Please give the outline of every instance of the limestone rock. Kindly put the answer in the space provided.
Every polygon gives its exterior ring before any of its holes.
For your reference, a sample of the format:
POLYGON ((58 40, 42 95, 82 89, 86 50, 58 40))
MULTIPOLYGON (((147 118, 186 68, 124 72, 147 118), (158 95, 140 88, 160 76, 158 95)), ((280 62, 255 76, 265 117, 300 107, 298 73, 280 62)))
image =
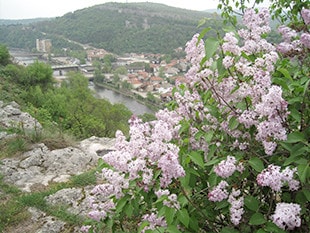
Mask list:
POLYGON ((27 130, 34 130, 34 129, 38 130, 42 128, 41 124, 34 118, 28 113, 20 111, 20 106, 15 102, 11 102, 10 104, 6 105, 1 101, 0 102, 0 125, 4 126, 5 127, 20 127, 27 130))
POLYGON ((91 139, 82 141, 80 146, 54 150, 50 151, 44 144, 38 144, 31 150, 21 155, 21 158, 7 158, 2 160, 0 166, 0 171, 4 176, 4 180, 19 187, 22 191, 30 192, 33 185, 41 184, 46 186, 51 182, 67 182, 71 176, 74 175, 80 174, 95 167, 97 164, 99 157, 96 152, 98 150, 109 150, 113 147, 114 139, 92 137, 91 139))
POLYGON ((55 218, 50 216, 48 216, 43 212, 35 208, 31 207, 27 209, 31 214, 32 215, 31 220, 33 222, 34 228, 30 229, 35 233, 61 233, 65 231, 65 227, 66 223, 55 218))
MULTIPOLYGON (((5 158, 0 160, 0 174, 3 175, 3 181, 15 185, 23 191, 28 192, 37 191, 37 188, 45 188, 52 182, 65 182, 69 180, 71 176, 80 174, 96 167, 100 155, 107 153, 115 148, 115 139, 92 137, 81 141, 78 145, 60 149, 51 150, 43 143, 33 145, 30 150, 22 154, 15 158, 5 158)), ((84 217, 87 215, 90 210, 89 201, 91 197, 90 193, 94 186, 87 186, 79 188, 62 189, 55 193, 46 197, 47 204, 52 205, 60 205, 65 206, 70 213, 84 217)), ((9 229, 8 233, 19 233, 23 232, 40 233, 54 233, 69 232, 67 228, 66 223, 35 208, 32 207, 28 209, 32 217, 27 223, 23 222, 13 230, 9 229)), ((7 105, 0 101, 0 125, 3 127, 9 127, 16 126, 31 130, 41 128, 41 125, 27 113, 21 112, 17 103, 13 102, 7 105)), ((13 136, 5 132, 0 132, 0 140, 13 136)), ((74 232, 80 232, 79 227, 74 227, 74 232)))
POLYGON ((87 187, 79 188, 69 188, 60 190, 54 194, 51 195, 45 198, 47 202, 47 204, 52 205, 58 205, 65 206, 67 207, 67 211, 75 215, 78 215, 82 217, 86 217, 88 213, 91 209, 90 208, 90 201, 89 199, 91 190, 93 189, 93 186, 85 186, 87 187))

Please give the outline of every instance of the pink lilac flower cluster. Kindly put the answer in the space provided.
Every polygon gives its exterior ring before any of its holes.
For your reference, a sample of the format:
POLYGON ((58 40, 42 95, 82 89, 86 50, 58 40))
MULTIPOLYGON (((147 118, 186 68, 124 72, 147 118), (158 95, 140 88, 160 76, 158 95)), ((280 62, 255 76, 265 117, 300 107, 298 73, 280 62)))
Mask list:
POLYGON ((271 217, 271 220, 280 228, 284 230, 292 230, 297 227, 300 227, 301 223, 301 219, 300 216, 301 212, 301 208, 299 204, 289 203, 277 203, 276 208, 274 213, 271 217))
POLYGON ((282 167, 271 164, 259 174, 258 175, 256 180, 257 182, 260 186, 267 186, 271 188, 272 190, 277 192, 281 191, 281 188, 286 184, 288 185, 290 190, 294 191, 299 189, 299 181, 295 180, 294 177, 295 172, 296 174, 297 168, 292 169, 288 167, 285 168, 281 173, 280 168, 282 167))
POLYGON ((242 172, 244 169, 242 163, 237 164, 237 161, 235 157, 231 156, 227 156, 227 158, 214 167, 214 172, 219 176, 223 178, 227 178, 229 177, 236 171, 242 172))
POLYGON ((305 8, 301 10, 301 14, 304 21, 306 25, 310 25, 310 11, 309 9, 305 9, 305 8))
POLYGON ((170 194, 170 191, 167 189, 164 190, 160 189, 154 192, 158 199, 162 197, 163 196, 167 196, 167 199, 163 201, 163 203, 164 205, 169 207, 172 208, 179 210, 180 208, 180 204, 177 199, 177 195, 175 194, 170 194))
MULTIPOLYGON (((223 64, 225 68, 229 69, 228 75, 219 79, 217 70, 214 70, 213 65, 217 58, 216 56, 206 61, 201 69, 200 60, 196 60, 191 57, 204 55, 203 43, 201 40, 197 47, 198 37, 196 34, 188 44, 186 50, 194 68, 186 74, 188 90, 182 93, 190 93, 182 95, 177 92, 175 95, 179 108, 175 110, 189 119, 194 119, 211 122, 211 126, 206 128, 206 132, 217 127, 224 131, 236 140, 233 146, 243 149, 247 148, 252 138, 244 137, 239 128, 233 129, 229 129, 229 122, 232 117, 237 117, 238 121, 247 128, 254 126, 257 130, 257 134, 255 139, 263 144, 266 154, 272 155, 277 145, 277 140, 286 140, 286 130, 284 126, 288 114, 287 103, 282 97, 282 91, 278 86, 272 85, 271 79, 271 75, 275 68, 274 65, 278 59, 278 55, 274 46, 263 38, 262 35, 270 31, 269 23, 270 17, 267 9, 262 9, 257 13, 252 9, 246 9, 243 20, 245 28, 239 30, 238 34, 243 45, 239 45, 237 36, 232 32, 226 33, 224 37, 224 42, 221 48, 225 55, 223 59, 223 64), (204 100, 198 97, 207 90, 211 90, 213 98, 217 101, 217 108, 227 117, 220 122, 216 119, 210 118, 210 110, 203 106, 204 100), (241 54, 249 56, 254 55, 257 59, 251 60, 241 54), (246 102, 244 107, 239 103, 246 102)), ((191 126, 201 131, 201 128, 197 128, 194 122, 191 126)), ((206 145, 202 145, 201 150, 208 148, 206 145)))
POLYGON ((234 225, 238 225, 240 222, 242 218, 242 216, 244 212, 243 205, 244 207, 244 198, 243 196, 239 197, 241 193, 241 191, 240 190, 236 190, 233 188, 228 198, 228 202, 230 203, 230 219, 231 221, 234 225))
POLYGON ((174 209, 179 210, 180 208, 180 204, 177 199, 177 195, 176 194, 172 194, 168 196, 168 199, 163 201, 163 203, 164 205, 174 209))
POLYGON ((82 232, 88 233, 91 228, 91 226, 89 225, 85 225, 81 227, 80 230, 82 232))
POLYGON ((240 197, 241 192, 240 190, 236 190, 233 188, 230 194, 229 194, 227 190, 228 184, 226 181, 221 181, 218 185, 213 188, 208 194, 208 197, 209 201, 215 202, 219 202, 227 199, 230 204, 230 217, 231 221, 234 225, 238 225, 240 222, 242 218, 242 216, 244 212, 243 205, 244 207, 244 197, 242 196, 240 197))
MULTIPOLYGON (((148 123, 144 123, 137 117, 130 118, 130 139, 128 142, 119 130, 116 135, 116 150, 102 156, 103 161, 108 164, 112 168, 103 168, 100 174, 101 178, 105 182, 94 187, 91 194, 92 194, 91 204, 92 210, 89 214, 90 217, 98 221, 104 219, 115 207, 111 197, 120 198, 124 195, 123 191, 129 189, 129 182, 134 181, 146 191, 153 188, 154 184, 157 180, 154 179, 154 170, 160 171, 160 187, 165 188, 175 179, 184 176, 185 172, 178 159, 179 147, 169 142, 177 135, 178 129, 178 124, 181 118, 174 111, 161 110, 156 114, 157 120, 148 123)), ((176 195, 172 194, 167 198, 167 204, 178 208, 178 204, 176 195)))
POLYGON ((112 213, 116 206, 115 205, 113 201, 109 199, 105 199, 104 202, 101 198, 101 200, 96 199, 95 197, 91 197, 90 200, 90 206, 92 210, 88 213, 88 216, 92 219, 99 222, 100 221, 105 219, 108 215, 108 213, 112 213))
MULTIPOLYGON (((307 31, 302 32, 297 32, 297 31, 286 26, 281 26, 277 29, 282 36, 283 40, 277 47, 278 51, 286 56, 293 57, 297 54, 301 52, 303 50, 303 46, 308 49, 310 49, 310 33, 307 31)), ((308 9, 302 9, 301 11, 301 15, 304 22, 307 26, 310 25, 310 10, 308 9)))
POLYGON ((211 201, 215 202, 219 202, 228 198, 228 191, 225 189, 228 187, 228 183, 225 181, 221 181, 218 185, 213 188, 208 194, 208 199, 211 201))
POLYGON ((148 230, 154 230, 158 227, 166 227, 167 225, 166 221, 162 215, 162 217, 158 217, 157 214, 153 213, 149 214, 147 214, 142 217, 142 222, 148 222, 149 224, 149 225, 143 228, 141 232, 143 233, 148 230))
POLYGON ((149 123, 144 123, 138 118, 132 118, 130 128, 130 141, 126 141, 123 135, 119 131, 117 135, 119 142, 117 150, 104 155, 102 159, 107 163, 122 172, 129 175, 129 179, 132 180, 142 178, 142 185, 146 188, 153 183, 153 169, 156 167, 161 170, 161 175, 160 179, 161 183, 161 187, 167 187, 171 182, 173 178, 184 176, 185 172, 178 160, 178 154, 179 150, 177 146, 169 142, 172 138, 176 137, 178 128, 177 124, 180 118, 173 112, 170 112, 166 110, 161 110, 156 115, 158 119, 149 123))

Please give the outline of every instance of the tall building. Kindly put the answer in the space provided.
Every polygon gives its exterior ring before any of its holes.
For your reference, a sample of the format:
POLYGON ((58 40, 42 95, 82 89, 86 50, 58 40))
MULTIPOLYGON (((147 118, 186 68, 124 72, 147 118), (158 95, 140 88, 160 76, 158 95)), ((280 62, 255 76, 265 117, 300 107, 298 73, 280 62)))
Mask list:
POLYGON ((36 39, 36 49, 40 52, 44 52, 49 53, 51 52, 52 44, 51 40, 49 39, 36 39))

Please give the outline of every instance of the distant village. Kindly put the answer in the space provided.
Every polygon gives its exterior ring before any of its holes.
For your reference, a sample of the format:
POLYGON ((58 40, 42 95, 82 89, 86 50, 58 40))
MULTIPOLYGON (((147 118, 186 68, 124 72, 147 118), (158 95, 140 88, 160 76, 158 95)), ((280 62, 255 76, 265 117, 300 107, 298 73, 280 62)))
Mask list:
MULTIPOLYGON (((182 83, 185 82, 184 73, 188 70, 189 65, 185 58, 171 59, 168 62, 162 59, 163 54, 141 54, 131 53, 123 56, 115 56, 116 59, 113 62, 113 69, 120 67, 125 67, 127 70, 126 74, 120 74, 117 81, 120 83, 127 83, 127 89, 145 99, 150 94, 162 101, 169 101, 171 98, 172 89, 175 85, 176 82, 182 83), (147 64, 148 69, 144 68, 147 64)), ((93 80, 94 78, 96 67, 93 65, 95 61, 103 61, 106 55, 112 55, 103 49, 98 49, 91 47, 84 47, 87 55, 85 64, 82 64, 78 59, 64 56, 65 57, 54 56, 51 54, 52 44, 51 40, 42 40, 36 39, 36 49, 46 57, 48 56, 51 61, 55 78, 60 81, 66 77, 66 73, 71 70, 79 70, 89 79, 93 80)), ((105 84, 116 85, 114 75, 113 73, 103 73, 105 84)), ((175 52, 182 52, 183 48, 178 48, 175 52)))

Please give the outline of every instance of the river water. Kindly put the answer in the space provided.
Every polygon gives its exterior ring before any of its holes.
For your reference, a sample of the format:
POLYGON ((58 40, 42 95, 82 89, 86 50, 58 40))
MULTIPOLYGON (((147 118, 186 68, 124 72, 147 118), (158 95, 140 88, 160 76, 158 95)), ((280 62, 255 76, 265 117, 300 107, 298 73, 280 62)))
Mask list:
POLYGON ((155 114, 153 113, 155 112, 146 106, 138 102, 132 98, 126 96, 109 89, 97 86, 96 86, 91 83, 89 86, 90 89, 95 91, 97 98, 107 99, 108 100, 113 104, 117 103, 121 103, 125 105, 133 114, 137 115, 141 115, 145 113, 155 114))

